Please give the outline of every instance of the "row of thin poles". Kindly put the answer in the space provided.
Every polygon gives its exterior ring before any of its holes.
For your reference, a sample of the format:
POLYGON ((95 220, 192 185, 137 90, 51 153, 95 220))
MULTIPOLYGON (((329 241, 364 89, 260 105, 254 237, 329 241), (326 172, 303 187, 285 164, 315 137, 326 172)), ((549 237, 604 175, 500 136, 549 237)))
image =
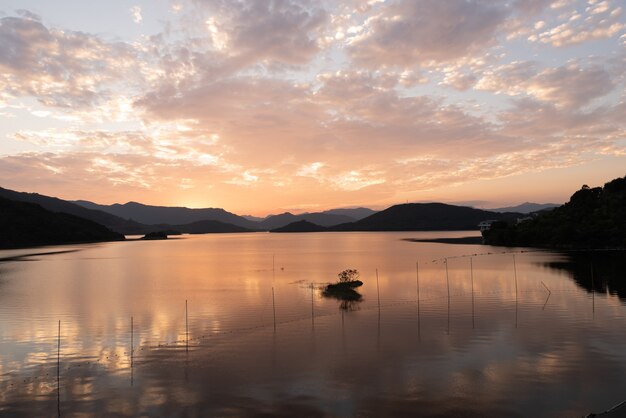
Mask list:
MULTIPOLYGON (((61 322, 59 319, 58 324, 57 353, 57 403, 59 415, 60 415, 60 359, 61 337, 61 322)), ((131 377, 131 386, 133 383, 134 349, 134 319, 132 315, 130 318, 130 355, 131 377)), ((450 320, 450 285, 448 265, 448 260, 444 258, 447 290, 448 318, 447 323, 447 331, 449 334, 450 320)), ((418 325, 418 335, 420 328, 420 288, 419 261, 416 261, 416 279, 417 301, 418 325)), ((470 256, 470 269, 472 312, 472 327, 475 328, 474 288, 473 265, 473 258, 470 256)), ((185 348, 188 353, 189 346, 188 300, 185 300, 185 348)), ((516 328, 517 326, 518 288, 517 272, 515 254, 513 254, 513 262, 515 289, 516 305, 516 328)), ((379 276, 378 269, 376 269, 377 302, 378 312, 378 318, 380 322, 381 308, 379 276)), ((311 315, 313 329, 315 318, 314 289, 314 285, 311 283, 311 315)), ((277 326, 276 315, 275 292, 272 286, 273 327, 275 332, 277 326)), ((591 265, 592 295, 592 309, 595 314, 595 291, 593 265, 591 265)), ((551 291, 542 280, 541 283, 548 292, 548 297, 542 309, 544 309, 551 295, 551 291)), ((273 258, 273 271, 274 269, 274 256, 273 258)))

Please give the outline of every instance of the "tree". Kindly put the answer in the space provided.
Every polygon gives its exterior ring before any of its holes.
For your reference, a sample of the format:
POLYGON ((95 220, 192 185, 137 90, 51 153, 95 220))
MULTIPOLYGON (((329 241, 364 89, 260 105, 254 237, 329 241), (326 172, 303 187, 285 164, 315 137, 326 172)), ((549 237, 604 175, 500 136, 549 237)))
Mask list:
POLYGON ((338 274, 339 282, 342 283, 350 282, 355 281, 360 277, 360 273, 355 269, 346 269, 338 274))

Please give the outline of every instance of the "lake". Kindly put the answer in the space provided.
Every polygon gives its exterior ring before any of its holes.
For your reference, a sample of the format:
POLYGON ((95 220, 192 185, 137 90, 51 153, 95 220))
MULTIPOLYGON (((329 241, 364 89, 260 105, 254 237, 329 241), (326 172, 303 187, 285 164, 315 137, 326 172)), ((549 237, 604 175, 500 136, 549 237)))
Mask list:
POLYGON ((408 238, 459 237, 478 234, 473 232, 331 233, 281 234, 262 233, 185 236, 165 241, 135 241, 0 251, 0 415, 19 416, 271 416, 517 416, 574 417, 605 411, 626 399, 626 299, 624 252, 564 253, 526 249, 404 241, 408 238), (357 268, 365 285, 357 289, 363 300, 348 302, 323 297, 321 288, 347 268, 357 268))

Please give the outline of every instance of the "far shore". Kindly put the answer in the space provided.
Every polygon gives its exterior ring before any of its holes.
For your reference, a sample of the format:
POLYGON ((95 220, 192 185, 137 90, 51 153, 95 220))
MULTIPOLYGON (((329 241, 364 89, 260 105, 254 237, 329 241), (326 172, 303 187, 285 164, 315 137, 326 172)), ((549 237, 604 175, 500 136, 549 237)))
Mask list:
POLYGON ((408 238, 402 239, 405 241, 414 242, 433 243, 456 244, 474 245, 483 244, 483 238, 480 236, 473 236, 469 237, 443 238, 432 238, 424 239, 408 238))

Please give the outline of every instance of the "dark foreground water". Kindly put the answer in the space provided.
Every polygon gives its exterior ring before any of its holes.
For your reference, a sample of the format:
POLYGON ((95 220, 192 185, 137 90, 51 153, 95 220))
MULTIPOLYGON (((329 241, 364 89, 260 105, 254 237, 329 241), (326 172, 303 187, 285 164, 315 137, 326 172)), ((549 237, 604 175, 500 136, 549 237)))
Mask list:
POLYGON ((402 238, 455 237, 468 233, 344 233, 270 234, 260 233, 186 237, 167 241, 113 243, 0 252, 0 346, 0 415, 15 416, 409 416, 518 416, 573 417, 604 411, 626 399, 626 321, 624 253, 566 254, 482 246, 407 242, 402 238), (360 303, 323 298, 320 287, 348 267, 361 271, 360 303), (56 251, 48 255, 23 255, 56 251))

